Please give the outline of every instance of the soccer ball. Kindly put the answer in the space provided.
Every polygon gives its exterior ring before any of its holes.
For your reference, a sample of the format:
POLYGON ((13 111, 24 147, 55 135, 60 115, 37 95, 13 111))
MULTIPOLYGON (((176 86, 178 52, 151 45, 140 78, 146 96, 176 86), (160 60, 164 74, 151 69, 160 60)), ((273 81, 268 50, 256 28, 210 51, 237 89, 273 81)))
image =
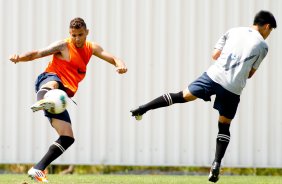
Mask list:
POLYGON ((55 114, 59 114, 65 111, 67 106, 68 101, 68 97, 66 93, 62 90, 58 89, 54 89, 49 91, 44 95, 44 99, 53 103, 54 105, 55 106, 51 106, 51 108, 47 110, 49 113, 55 114))

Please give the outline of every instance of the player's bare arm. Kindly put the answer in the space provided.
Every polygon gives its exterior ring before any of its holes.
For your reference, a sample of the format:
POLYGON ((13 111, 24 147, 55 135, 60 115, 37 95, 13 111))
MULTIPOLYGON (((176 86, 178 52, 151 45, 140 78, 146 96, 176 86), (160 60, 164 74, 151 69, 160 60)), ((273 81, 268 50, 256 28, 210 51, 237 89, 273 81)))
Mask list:
POLYGON ((30 51, 20 55, 16 54, 10 56, 10 60, 15 63, 22 62, 30 61, 47 56, 54 54, 62 55, 63 51, 67 49, 67 43, 64 41, 58 41, 51 44, 47 47, 39 50, 36 50, 30 51))
POLYGON ((214 50, 212 54, 212 58, 213 60, 217 60, 221 54, 221 50, 217 49, 214 49, 214 50))
POLYGON ((123 61, 117 58, 111 54, 105 51, 101 46, 96 43, 93 43, 93 55, 94 55, 104 60, 113 65, 117 68, 116 71, 120 74, 126 73, 127 72, 127 68, 123 61))

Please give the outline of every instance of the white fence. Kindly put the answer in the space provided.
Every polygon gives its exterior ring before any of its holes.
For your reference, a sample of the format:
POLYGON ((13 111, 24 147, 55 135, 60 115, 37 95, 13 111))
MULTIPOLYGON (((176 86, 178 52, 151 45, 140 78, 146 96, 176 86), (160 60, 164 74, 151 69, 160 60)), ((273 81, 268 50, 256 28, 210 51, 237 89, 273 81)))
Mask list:
POLYGON ((89 62, 87 75, 74 99, 79 106, 71 105, 69 109, 76 138, 75 144, 61 157, 54 163, 129 165, 150 165, 209 166, 213 160, 217 131, 217 111, 212 109, 212 103, 206 103, 200 100, 187 104, 177 105, 146 113, 141 122, 137 122, 130 115, 129 110, 167 92, 178 92, 204 72, 211 63, 210 54, 217 39, 230 27, 251 25, 255 13, 262 9, 269 10, 276 16, 278 27, 271 35, 267 41, 269 45, 269 54, 253 78, 249 82, 243 93, 237 115, 232 124, 231 132, 232 138, 224 160, 225 166, 268 167, 282 167, 282 119, 281 114, 282 96, 282 64, 280 54, 282 46, 281 31, 282 1, 276 0, 236 0, 230 1, 220 0, 80 0, 0 0, 1 15, 0 20, 1 25, 0 34, 1 39, 0 50, 1 63, 0 68, 0 101, 0 163, 34 163, 40 159, 53 141, 57 139, 57 135, 41 112, 33 114, 28 107, 35 101, 34 82, 51 58, 40 59, 29 63, 11 64, 8 59, 10 54, 19 53, 46 46, 52 42, 68 36, 68 24, 71 19, 78 16, 84 18, 90 30, 89 39, 99 43, 107 50, 125 61, 129 70, 127 74, 122 76, 115 73, 115 68, 95 57, 89 62))

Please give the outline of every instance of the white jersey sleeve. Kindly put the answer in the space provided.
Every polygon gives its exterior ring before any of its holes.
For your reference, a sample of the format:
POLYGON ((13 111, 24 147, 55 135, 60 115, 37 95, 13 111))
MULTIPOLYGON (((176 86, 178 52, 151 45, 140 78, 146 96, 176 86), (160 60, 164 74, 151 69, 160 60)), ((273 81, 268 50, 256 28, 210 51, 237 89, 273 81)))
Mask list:
POLYGON ((223 48, 225 44, 228 37, 228 32, 226 33, 220 37, 216 44, 215 43, 214 49, 223 50, 223 48))
POLYGON ((254 62, 253 67, 253 68, 257 70, 263 59, 264 59, 268 52, 268 48, 266 44, 265 46, 262 46, 260 50, 260 53, 258 59, 254 62))

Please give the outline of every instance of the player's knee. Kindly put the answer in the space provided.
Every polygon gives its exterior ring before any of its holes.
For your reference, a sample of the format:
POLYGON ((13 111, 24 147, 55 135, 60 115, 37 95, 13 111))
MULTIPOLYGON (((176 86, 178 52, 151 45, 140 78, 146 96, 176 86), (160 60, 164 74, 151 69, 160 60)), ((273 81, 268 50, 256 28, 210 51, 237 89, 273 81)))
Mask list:
POLYGON ((232 119, 227 118, 224 116, 219 116, 219 122, 223 124, 230 124, 232 120, 232 119))
POLYGON ((58 140, 56 142, 63 147, 64 151, 65 150, 68 148, 74 143, 75 139, 73 137, 67 136, 60 136, 58 140))
POLYGON ((192 94, 188 89, 184 89, 182 93, 183 94, 183 98, 184 98, 186 102, 192 101, 197 99, 197 97, 193 95, 192 94))

